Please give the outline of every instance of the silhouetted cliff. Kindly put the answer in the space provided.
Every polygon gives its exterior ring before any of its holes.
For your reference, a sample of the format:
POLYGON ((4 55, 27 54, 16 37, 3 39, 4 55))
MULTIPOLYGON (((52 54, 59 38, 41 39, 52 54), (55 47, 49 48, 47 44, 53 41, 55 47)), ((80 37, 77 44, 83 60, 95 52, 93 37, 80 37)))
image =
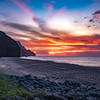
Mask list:
POLYGON ((29 50, 25 50, 27 49, 25 47, 21 45, 21 43, 14 40, 5 34, 4 32, 0 31, 0 57, 14 57, 27 56, 35 56, 36 54, 29 50))
POLYGON ((17 42, 5 34, 4 32, 0 31, 0 57, 19 57, 20 55, 20 47, 19 47, 17 42))
POLYGON ((20 48, 21 52, 21 54, 19 55, 24 56, 36 56, 36 54, 29 50, 28 50, 23 46, 22 45, 19 41, 17 42, 20 48))

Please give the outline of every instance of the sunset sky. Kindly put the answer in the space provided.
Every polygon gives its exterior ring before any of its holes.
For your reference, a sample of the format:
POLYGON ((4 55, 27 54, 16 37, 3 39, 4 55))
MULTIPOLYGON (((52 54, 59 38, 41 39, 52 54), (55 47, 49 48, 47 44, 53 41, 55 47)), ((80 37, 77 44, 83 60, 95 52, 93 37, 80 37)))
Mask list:
POLYGON ((14 39, 21 42, 21 44, 25 46, 26 49, 30 49, 31 51, 35 52, 37 56, 100 56, 100 0, 0 0, 0 30, 5 32, 14 39))

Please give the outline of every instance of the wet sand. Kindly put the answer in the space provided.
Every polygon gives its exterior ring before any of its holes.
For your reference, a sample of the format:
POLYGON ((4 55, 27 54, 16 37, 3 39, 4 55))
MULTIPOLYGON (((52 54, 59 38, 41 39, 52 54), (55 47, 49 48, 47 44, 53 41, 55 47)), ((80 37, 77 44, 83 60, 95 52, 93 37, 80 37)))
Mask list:
POLYGON ((72 64, 62 63, 58 63, 50 61, 43 61, 35 60, 31 60, 16 58, 0 58, 0 73, 4 73, 14 75, 23 75, 30 74, 34 76, 43 77, 49 78, 50 80, 59 81, 69 80, 85 83, 94 83, 98 84, 96 86, 100 88, 100 67, 93 67, 81 66, 72 64))

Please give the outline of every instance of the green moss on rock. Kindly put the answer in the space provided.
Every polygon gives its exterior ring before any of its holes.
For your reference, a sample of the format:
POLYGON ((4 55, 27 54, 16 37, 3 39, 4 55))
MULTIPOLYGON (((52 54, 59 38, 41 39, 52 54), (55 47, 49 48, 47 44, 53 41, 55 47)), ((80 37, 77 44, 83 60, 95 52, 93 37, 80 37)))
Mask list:
POLYGON ((34 95, 30 92, 20 87, 18 87, 15 83, 14 84, 12 80, 9 76, 1 74, 0 75, 0 100, 8 99, 8 98, 12 100, 16 100, 17 97, 18 99, 18 97, 22 99, 23 100, 29 100, 30 97, 32 99, 30 100, 34 100, 34 95))

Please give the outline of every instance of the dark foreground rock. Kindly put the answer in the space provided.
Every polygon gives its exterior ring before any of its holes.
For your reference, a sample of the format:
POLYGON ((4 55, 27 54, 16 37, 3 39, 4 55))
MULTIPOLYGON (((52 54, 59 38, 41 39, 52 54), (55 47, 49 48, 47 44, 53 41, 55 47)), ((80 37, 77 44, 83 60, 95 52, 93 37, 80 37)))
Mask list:
POLYGON ((20 55, 20 48, 15 40, 14 40, 5 34, 4 32, 0 31, 0 57, 19 57, 20 55))
MULTIPOLYGON (((32 77, 31 75, 21 76, 16 76, 12 75, 14 76, 11 75, 11 77, 14 81, 19 87, 22 87, 27 90, 32 92, 34 90, 40 90, 47 91, 47 93, 42 100, 100 100, 100 89, 95 88, 95 85, 91 83, 90 85, 90 83, 84 84, 71 81, 67 81, 67 80, 64 82, 63 83, 59 82, 58 83, 54 82, 51 81, 45 78, 32 77)), ((41 99, 37 99, 35 100, 39 100, 41 99)))

